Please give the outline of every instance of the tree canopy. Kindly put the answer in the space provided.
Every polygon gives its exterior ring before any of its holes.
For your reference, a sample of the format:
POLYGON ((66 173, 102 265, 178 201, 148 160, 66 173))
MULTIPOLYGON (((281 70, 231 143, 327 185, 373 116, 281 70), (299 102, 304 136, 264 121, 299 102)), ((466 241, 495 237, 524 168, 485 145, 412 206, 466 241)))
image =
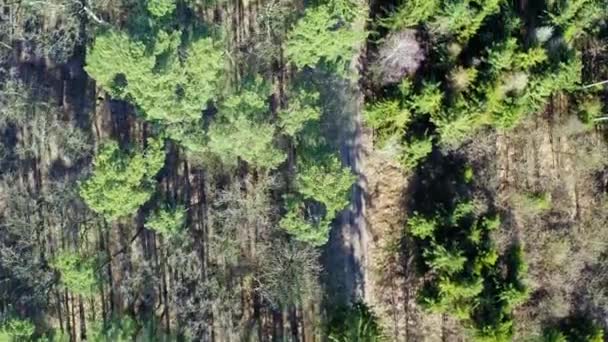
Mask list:
POLYGON ((123 151, 116 142, 112 141, 106 143, 102 146, 93 163, 93 175, 81 185, 80 194, 89 207, 96 212, 102 214, 107 220, 114 220, 134 214, 139 208, 151 198, 155 190, 156 181, 154 177, 164 165, 165 156, 164 143, 162 139, 148 139, 148 146, 145 150, 123 151))

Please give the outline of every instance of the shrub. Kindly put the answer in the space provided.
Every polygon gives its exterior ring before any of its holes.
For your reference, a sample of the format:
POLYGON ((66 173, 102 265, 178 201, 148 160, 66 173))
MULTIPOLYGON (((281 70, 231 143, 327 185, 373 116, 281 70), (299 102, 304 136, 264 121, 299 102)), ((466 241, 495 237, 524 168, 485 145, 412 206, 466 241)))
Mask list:
POLYGON ((419 139, 415 139, 403 146, 403 153, 400 158, 400 163, 404 168, 406 170, 411 170, 417 167, 421 161, 425 158, 432 152, 433 146, 432 139, 429 137, 419 139))
POLYGON ((329 340, 333 342, 348 342, 352 341, 365 342, 378 342, 386 340, 374 314, 364 303, 358 302, 351 307, 342 307, 335 310, 332 314, 329 323, 328 331, 329 340))
POLYGON ((35 327, 33 323, 27 320, 13 318, 3 323, 0 327, 0 339, 9 342, 13 342, 29 341, 35 332, 35 327))

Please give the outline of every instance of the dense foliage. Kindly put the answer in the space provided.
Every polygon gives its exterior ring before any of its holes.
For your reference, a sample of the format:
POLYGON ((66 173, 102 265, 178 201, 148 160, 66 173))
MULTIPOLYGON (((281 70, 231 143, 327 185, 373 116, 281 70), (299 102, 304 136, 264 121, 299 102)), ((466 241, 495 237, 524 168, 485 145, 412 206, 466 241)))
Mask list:
POLYGON ((605 129, 608 69, 608 2, 604 0, 402 0, 392 1, 326 0, 308 1, 143 0, 26 0, 3 2, 0 14, 0 341, 72 342, 83 341, 413 341, 417 340, 603 342, 608 325, 608 167, 605 129))
POLYGON ((154 177, 164 165, 165 153, 162 139, 149 139, 147 148, 143 151, 126 152, 121 150, 116 142, 109 142, 102 146, 93 163, 94 168, 92 177, 82 184, 80 193, 85 202, 96 212, 101 214, 109 220, 113 220, 133 214, 145 203, 151 198, 154 192, 156 182, 154 177))

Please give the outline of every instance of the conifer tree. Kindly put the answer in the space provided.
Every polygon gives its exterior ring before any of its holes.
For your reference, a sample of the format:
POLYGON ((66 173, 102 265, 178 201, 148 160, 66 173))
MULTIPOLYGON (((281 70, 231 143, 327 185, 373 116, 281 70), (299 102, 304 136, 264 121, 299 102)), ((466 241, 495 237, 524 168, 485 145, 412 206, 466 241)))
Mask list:
POLYGON ((93 175, 81 185, 80 194, 89 207, 94 211, 101 214, 108 220, 113 220, 134 214, 140 207, 150 199, 155 189, 156 182, 154 177, 163 166, 165 158, 164 144, 162 139, 148 139, 148 146, 145 151, 122 151, 116 142, 110 141, 102 146, 93 163, 93 175))

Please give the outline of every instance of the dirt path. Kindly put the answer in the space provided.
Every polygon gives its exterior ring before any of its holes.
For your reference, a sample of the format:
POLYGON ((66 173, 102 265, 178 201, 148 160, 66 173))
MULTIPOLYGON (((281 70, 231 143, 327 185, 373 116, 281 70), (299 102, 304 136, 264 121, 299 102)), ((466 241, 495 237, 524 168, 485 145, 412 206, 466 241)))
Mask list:
POLYGON ((339 105, 335 106, 344 108, 335 118, 336 143, 340 149, 342 161, 352 169, 353 174, 357 175, 357 181, 351 194, 351 204, 337 219, 331 233, 330 240, 325 252, 325 266, 327 271, 330 294, 336 305, 365 298, 366 292, 366 262, 368 253, 369 237, 365 220, 365 177, 361 171, 361 159, 363 151, 361 117, 361 111, 363 103, 363 95, 355 85, 342 83, 340 87, 341 91, 339 105))

